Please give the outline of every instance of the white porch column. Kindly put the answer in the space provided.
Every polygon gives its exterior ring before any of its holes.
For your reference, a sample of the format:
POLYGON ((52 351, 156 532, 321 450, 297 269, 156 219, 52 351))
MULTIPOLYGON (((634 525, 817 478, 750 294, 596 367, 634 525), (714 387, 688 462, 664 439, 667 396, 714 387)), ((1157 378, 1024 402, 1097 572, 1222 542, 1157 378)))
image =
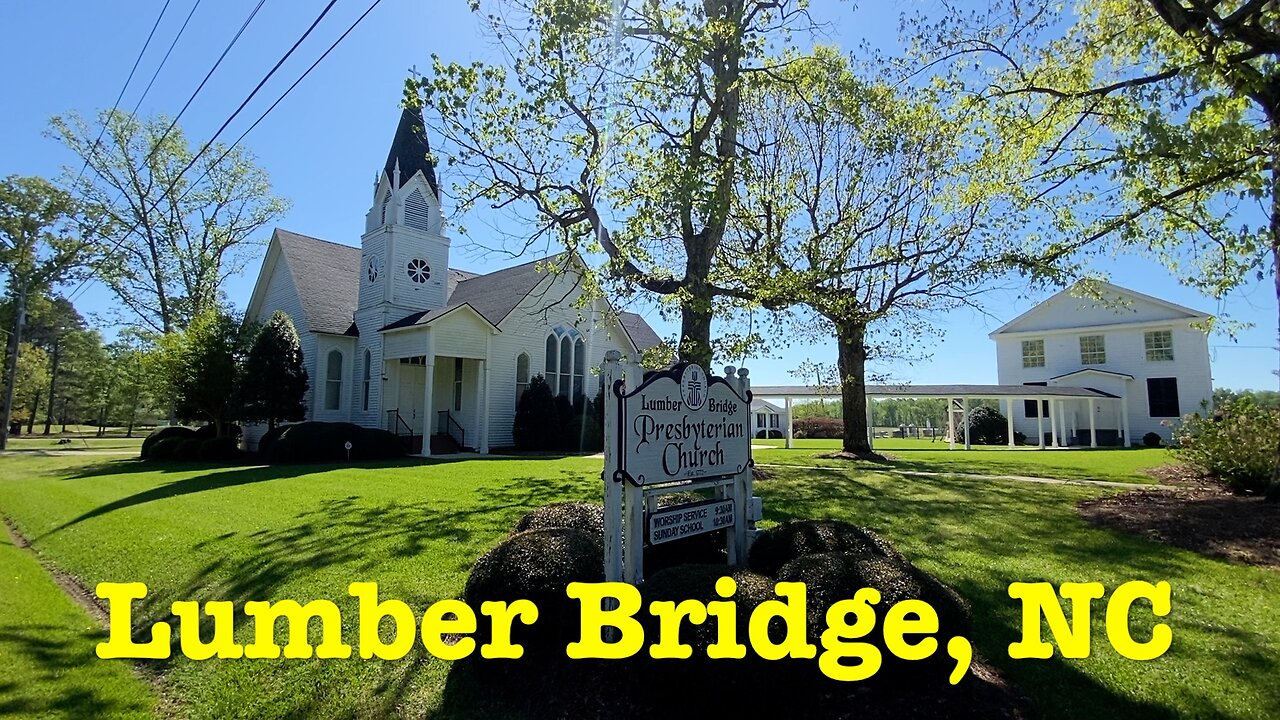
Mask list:
POLYGON ((1061 436, 1059 442, 1060 446, 1065 447, 1069 446, 1070 442, 1070 436, 1069 425, 1067 419, 1066 411, 1067 401, 1059 401, 1058 406, 1058 412, 1060 416, 1059 421, 1059 431, 1061 436))
POLYGON ((784 401, 786 416, 786 422, 785 449, 791 449, 793 445, 792 403, 792 397, 786 397, 784 401))
POLYGON ((964 444, 966 450, 971 450, 971 444, 970 419, 969 401, 968 397, 962 397, 963 428, 966 434, 964 444))
POLYGON ((486 360, 479 360, 478 379, 480 385, 478 395, 479 404, 478 413, 478 429, 480 437, 477 449, 480 454, 489 454, 489 386, 490 382, 489 371, 489 365, 486 360))
POLYGON ((1036 414, 1037 418, 1037 437, 1039 449, 1045 449, 1044 431, 1044 403, 1040 398, 1034 398, 1037 410, 1036 414))
POLYGON ((949 450, 955 450, 955 439, 956 435, 954 399, 949 397, 947 400, 947 414, 949 442, 949 450))
POLYGON ((1133 442, 1130 433, 1130 418, 1127 394, 1120 398, 1120 410, 1122 418, 1123 436, 1124 434, 1122 447, 1127 447, 1131 446, 1133 442))
POLYGON ((431 457, 430 441, 432 434, 432 425, 434 413, 433 398, 434 376, 434 348, 433 335, 428 331, 426 342, 424 390, 423 417, 423 440, 422 457, 431 457))
POLYGON ((874 424, 874 413, 871 399, 867 397, 866 404, 867 430, 867 439, 869 448, 874 450, 874 437, 875 433, 874 424))
POLYGON ((1051 398, 1048 402, 1050 418, 1051 440, 1051 446, 1055 448, 1059 447, 1057 400, 1051 398))
POLYGON ((1091 438, 1090 447, 1094 448, 1098 447, 1096 433, 1096 413, 1095 402, 1092 398, 1087 400, 1089 416, 1089 427, 1091 438))
POLYGON ((1014 425, 1014 420, 1015 398, 1007 398, 1006 403, 1007 435, 1007 442, 1009 447, 1016 447, 1014 425))

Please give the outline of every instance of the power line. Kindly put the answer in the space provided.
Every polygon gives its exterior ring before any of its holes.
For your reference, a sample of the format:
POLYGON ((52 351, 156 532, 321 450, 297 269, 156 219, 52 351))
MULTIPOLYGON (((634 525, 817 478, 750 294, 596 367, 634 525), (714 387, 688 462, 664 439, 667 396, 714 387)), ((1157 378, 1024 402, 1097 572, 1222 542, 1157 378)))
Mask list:
MULTIPOLYGON (((171 0, 166 0, 133 65, 109 113, 114 113, 117 109, 150 43, 153 38, 158 27, 166 12, 171 0)), ((105 122, 97 137, 89 149, 90 156, 106 132, 105 122)), ((89 164, 89 158, 86 157, 73 185, 78 184, 89 164)))
POLYGON ((137 112, 165 65, 176 45, 184 33, 193 15, 200 5, 202 0, 196 0, 166 52, 165 53, 147 85, 132 110, 130 114, 136 116, 137 112))
MULTIPOLYGON (((216 166, 302 82, 383 0, 374 0, 371 4, 292 84, 217 159, 206 167, 202 175, 179 196, 178 201, 184 199, 209 173, 216 166)), ((315 28, 338 0, 331 0, 321 13, 303 35, 275 65, 216 133, 175 177, 161 197, 166 197, 171 193, 183 176, 212 144, 216 138, 297 48, 315 28)), ((91 273, 72 294, 71 300, 80 292, 94 273, 91 273)), ((127 236, 137 229, 139 223, 135 223, 122 237, 127 236)), ((160 202, 156 201, 149 209, 154 210, 160 202)), ((123 241, 115 243, 117 248, 123 241)))

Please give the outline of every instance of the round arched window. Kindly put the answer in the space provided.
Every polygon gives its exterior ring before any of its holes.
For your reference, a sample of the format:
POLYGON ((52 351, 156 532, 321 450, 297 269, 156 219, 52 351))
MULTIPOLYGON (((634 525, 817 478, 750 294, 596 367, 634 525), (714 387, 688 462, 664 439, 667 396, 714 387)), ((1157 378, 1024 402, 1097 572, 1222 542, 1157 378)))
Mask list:
POLYGON ((414 258, 408 261, 407 270, 408 275, 412 282, 419 284, 425 283, 430 277, 430 268, 428 264, 425 260, 418 258, 414 258))

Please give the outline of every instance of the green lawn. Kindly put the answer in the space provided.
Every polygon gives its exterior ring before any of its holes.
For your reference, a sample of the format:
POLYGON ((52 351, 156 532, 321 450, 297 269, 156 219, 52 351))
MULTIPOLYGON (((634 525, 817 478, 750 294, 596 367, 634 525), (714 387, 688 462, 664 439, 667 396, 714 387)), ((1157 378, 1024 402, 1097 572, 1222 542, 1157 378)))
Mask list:
MULTIPOLYGON (((949 451, 947 442, 924 439, 876 439, 875 449, 892 457, 891 468, 910 471, 1030 476, 1082 480, 1100 480, 1139 483, 1156 483, 1155 479, 1141 471, 1169 463, 1175 459, 1168 449, 1093 449, 1083 448, 1039 450, 1033 447, 1009 448, 1005 446, 981 447, 965 450, 961 444, 949 451)), ((753 453, 757 463, 834 467, 861 467, 869 470, 883 469, 872 463, 855 463, 817 457, 840 449, 840 440, 796 439, 791 450, 783 448, 784 440, 753 440, 754 445, 770 445, 774 449, 758 449, 753 453)))
POLYGON ((128 664, 92 660, 95 644, 106 637, 99 625, 61 590, 30 553, 15 546, 5 530, 0 527, 0 667, 5 668, 0 679, 0 717, 152 717, 156 702, 148 686, 132 672, 128 664))
MULTIPOLYGON (((1216 560, 1088 526, 1074 513, 1074 502, 1111 489, 935 477, 913 477, 855 469, 808 470, 782 469, 758 487, 769 523, 797 517, 838 517, 879 529, 920 565, 954 586, 974 604, 977 649, 1005 670, 1045 718, 1100 717, 1273 718, 1280 706, 1280 573, 1216 560), (1015 637, 1018 609, 1005 593, 1011 581, 1100 581, 1109 589, 1131 579, 1168 580, 1174 588, 1174 647, 1166 657, 1145 664, 1123 660, 1106 646, 1100 613, 1094 614, 1094 655, 1086 660, 1010 661, 1005 648, 1015 637)), ((90 586, 100 581, 143 580, 153 590, 135 622, 160 618, 174 599, 332 599, 343 608, 346 638, 354 638, 354 617, 344 589, 351 580, 377 580, 385 596, 403 599, 418 609, 435 600, 459 596, 471 562, 500 539, 527 508, 559 499, 600 497, 599 459, 477 460, 438 464, 398 463, 358 468, 287 467, 216 469, 156 467, 107 458, 10 456, 0 460, 0 512, 14 519, 35 547, 90 586)), ((476 690, 449 683, 449 663, 419 654, 406 661, 176 661, 166 666, 165 700, 192 717, 385 716, 499 717, 476 690)), ((87 673, 120 666, 94 659, 87 643, 82 658, 87 673)), ((50 676, 41 692, 53 698, 73 690, 50 676)), ((39 671, 36 656, 15 660, 26 674, 39 671)), ((1060 462, 1094 453, 1062 452, 1060 462)))
POLYGON ((133 438, 125 438, 122 433, 118 435, 109 435, 101 438, 88 434, 64 437, 71 442, 58 443, 64 436, 44 436, 38 435, 14 437, 8 439, 7 450, 18 451, 110 451, 139 450, 146 433, 140 433, 133 438))

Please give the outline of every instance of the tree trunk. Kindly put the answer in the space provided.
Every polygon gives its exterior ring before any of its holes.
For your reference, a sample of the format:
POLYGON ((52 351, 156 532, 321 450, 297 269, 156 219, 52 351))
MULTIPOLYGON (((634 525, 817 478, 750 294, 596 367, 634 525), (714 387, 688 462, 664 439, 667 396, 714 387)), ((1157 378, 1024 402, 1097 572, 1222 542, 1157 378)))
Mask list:
POLYGON ((709 372, 713 372, 710 339, 712 315, 711 299, 690 299, 682 309, 681 340, 679 350, 679 361, 684 362, 696 363, 709 372))
POLYGON ((50 435, 55 409, 58 373, 60 358, 60 339, 55 339, 52 352, 50 371, 50 382, 48 396, 46 417, 42 434, 46 436, 50 435))
POLYGON ((868 439, 867 406, 865 379, 865 365, 867 357, 865 342, 866 327, 861 322, 836 322, 838 356, 843 412, 843 431, 842 450, 847 453, 868 454, 872 451, 868 439))
MULTIPOLYGON (((1269 232, 1271 246, 1273 282, 1278 306, 1277 329, 1277 350, 1280 350, 1280 153, 1273 151, 1271 155, 1270 182, 1271 204, 1269 232)), ((1280 438, 1276 438, 1277 448, 1271 483, 1266 494, 1266 501, 1280 503, 1280 438)), ((1280 138, 1280 120, 1272 120, 1273 138, 1280 138)))
POLYGON ((29 436, 33 431, 36 416, 38 412, 43 395, 42 396, 43 390, 38 390, 31 405, 27 423, 26 432, 29 436))
POLYGON ((0 450, 6 449, 16 387, 17 371, 21 339, 25 323, 26 304, 28 281, 25 277, 19 286, 16 300, 14 328, 10 338, 10 351, 8 355, 7 372, 7 379, 3 412, 3 421, 0 425, 0 450))

